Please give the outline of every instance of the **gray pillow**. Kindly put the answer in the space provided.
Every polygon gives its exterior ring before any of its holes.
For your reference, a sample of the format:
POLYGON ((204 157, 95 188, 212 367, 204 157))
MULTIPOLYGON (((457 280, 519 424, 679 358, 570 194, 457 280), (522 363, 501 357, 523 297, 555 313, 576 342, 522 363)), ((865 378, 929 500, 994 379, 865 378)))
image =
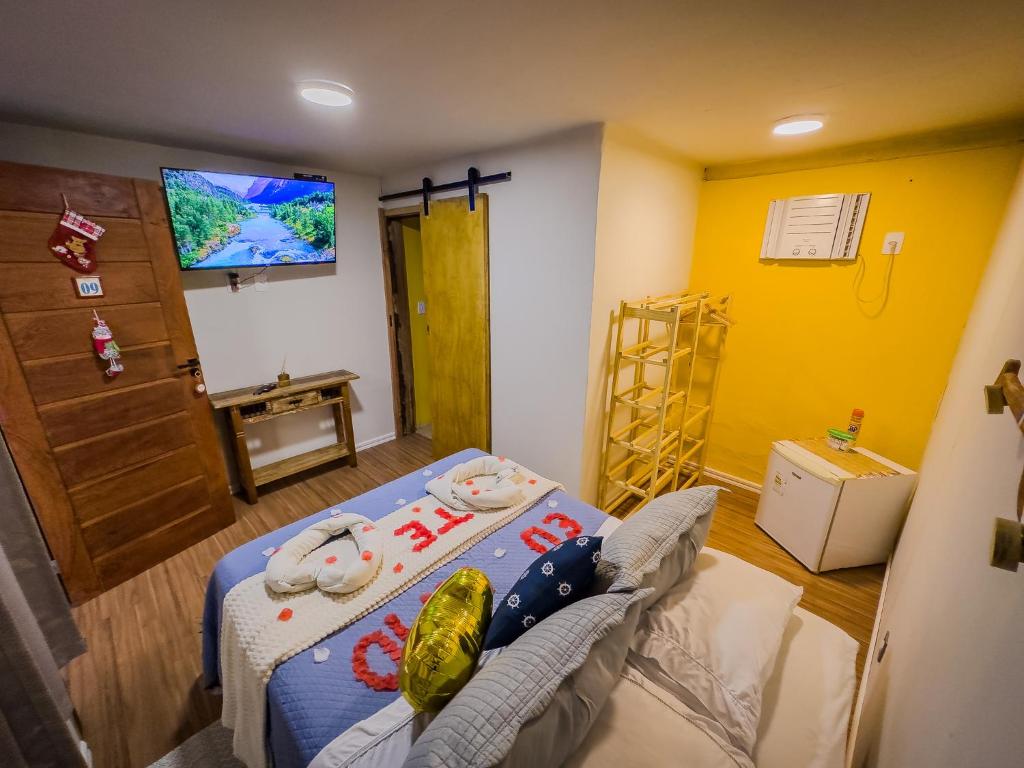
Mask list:
POLYGON ((564 608, 533 627, 482 668, 429 725, 410 750, 405 768, 486 768, 492 766, 536 768, 542 755, 544 765, 559 765, 579 746, 604 704, 619 675, 639 619, 641 602, 650 595, 650 590, 590 596, 564 608))
POLYGON ((707 537, 719 490, 718 486, 701 486, 670 493, 656 498, 628 518, 603 541, 599 577, 607 583, 609 593, 629 592, 649 586, 653 591, 644 601, 644 610, 689 572, 707 537))

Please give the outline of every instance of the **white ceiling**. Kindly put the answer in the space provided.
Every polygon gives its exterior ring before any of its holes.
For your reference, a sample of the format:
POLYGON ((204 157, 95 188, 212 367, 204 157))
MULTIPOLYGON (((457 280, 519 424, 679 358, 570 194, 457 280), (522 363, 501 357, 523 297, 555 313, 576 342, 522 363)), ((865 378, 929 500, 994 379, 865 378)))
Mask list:
POLYGON ((582 0, 422 0, 415 2, 320 0, 92 0, 0 0, 0 118, 307 165, 378 174, 520 140, 587 122, 614 121, 705 164, 753 160, 971 123, 1024 117, 1024 3, 1019 0, 759 1, 682 2, 582 0), (293 83, 303 78, 328 78, 353 86, 358 101, 348 109, 332 110, 299 101, 293 83), (812 136, 776 138, 769 131, 776 118, 806 112, 827 114, 826 129, 812 136))

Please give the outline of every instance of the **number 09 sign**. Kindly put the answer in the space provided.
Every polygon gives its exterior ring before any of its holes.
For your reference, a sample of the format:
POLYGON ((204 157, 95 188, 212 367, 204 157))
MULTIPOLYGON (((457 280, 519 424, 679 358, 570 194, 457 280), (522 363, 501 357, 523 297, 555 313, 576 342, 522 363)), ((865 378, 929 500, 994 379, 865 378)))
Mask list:
POLYGON ((102 297, 104 294, 100 276, 94 276, 77 277, 73 278, 77 294, 79 298, 91 298, 102 297))

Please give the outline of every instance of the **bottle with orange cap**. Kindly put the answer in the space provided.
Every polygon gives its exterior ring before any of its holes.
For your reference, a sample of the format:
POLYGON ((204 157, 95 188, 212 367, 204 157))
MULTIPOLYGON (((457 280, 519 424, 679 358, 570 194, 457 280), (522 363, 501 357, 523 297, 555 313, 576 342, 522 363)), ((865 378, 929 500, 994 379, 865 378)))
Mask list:
POLYGON ((847 432, 854 436, 850 442, 848 446, 853 447, 857 440, 860 432, 864 415, 864 411, 859 408, 855 408, 852 412, 847 432))

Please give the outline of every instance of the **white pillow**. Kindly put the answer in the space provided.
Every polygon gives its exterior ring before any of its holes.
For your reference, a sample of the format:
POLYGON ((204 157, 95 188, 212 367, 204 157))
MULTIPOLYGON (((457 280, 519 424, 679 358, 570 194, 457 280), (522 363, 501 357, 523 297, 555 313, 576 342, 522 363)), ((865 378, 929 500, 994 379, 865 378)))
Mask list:
POLYGON ((705 547, 688 576, 672 587, 643 615, 631 647, 631 660, 647 677, 665 688, 696 712, 712 717, 719 723, 735 746, 752 756, 756 741, 763 689, 772 672, 787 624, 803 590, 772 574, 725 553, 705 547))

